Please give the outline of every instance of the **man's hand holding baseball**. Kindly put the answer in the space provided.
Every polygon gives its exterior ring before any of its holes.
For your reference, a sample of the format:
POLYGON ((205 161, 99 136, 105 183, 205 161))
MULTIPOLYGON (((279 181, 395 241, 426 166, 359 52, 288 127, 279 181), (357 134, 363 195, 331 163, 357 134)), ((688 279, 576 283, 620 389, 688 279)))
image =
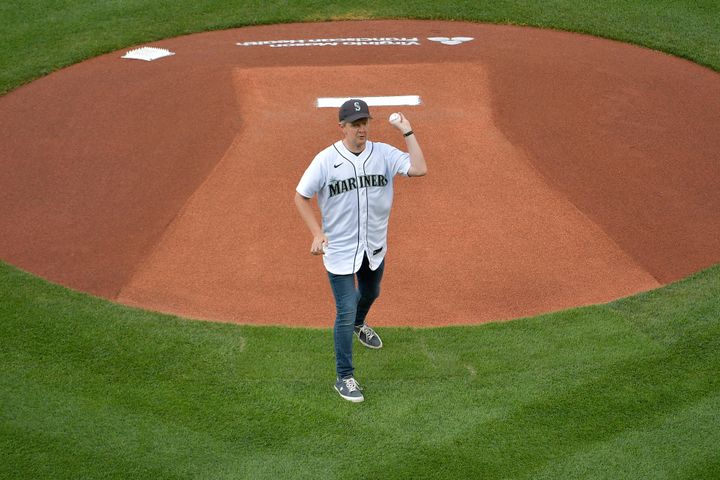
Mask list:
POLYGON ((389 118, 390 123, 403 134, 411 161, 411 166, 408 172, 408 176, 412 177, 423 176, 427 174, 427 167, 424 156, 410 123, 402 113, 398 112, 392 114, 389 118))
POLYGON ((410 123, 402 113, 398 112, 390 115, 389 122, 404 135, 407 133, 413 131, 410 123))

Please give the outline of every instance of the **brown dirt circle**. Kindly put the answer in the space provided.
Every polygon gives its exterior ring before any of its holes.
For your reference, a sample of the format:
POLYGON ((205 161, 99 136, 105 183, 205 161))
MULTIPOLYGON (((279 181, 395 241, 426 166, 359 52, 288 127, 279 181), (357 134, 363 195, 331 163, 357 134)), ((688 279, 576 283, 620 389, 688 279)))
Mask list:
POLYGON ((150 63, 119 58, 126 50, 95 58, 45 77, 0 98, 0 229, 0 258, 57 283, 127 304, 204 319, 244 323, 331 326, 335 310, 321 259, 309 255, 310 237, 293 206, 294 186, 314 154, 338 138, 335 108, 316 108, 317 97, 420 95, 419 107, 374 107, 371 138, 403 147, 402 138, 384 121, 393 110, 402 110, 411 120, 428 159, 430 174, 422 179, 397 179, 383 294, 371 313, 373 325, 436 326, 502 320, 606 301, 657 287, 720 261, 720 75, 695 64, 642 48, 570 33, 456 22, 369 21, 265 26, 199 34, 152 43, 176 54, 150 63), (238 41, 405 38, 408 45, 336 45, 291 47, 239 46, 238 41), (442 44, 428 37, 473 37, 457 45, 442 44))

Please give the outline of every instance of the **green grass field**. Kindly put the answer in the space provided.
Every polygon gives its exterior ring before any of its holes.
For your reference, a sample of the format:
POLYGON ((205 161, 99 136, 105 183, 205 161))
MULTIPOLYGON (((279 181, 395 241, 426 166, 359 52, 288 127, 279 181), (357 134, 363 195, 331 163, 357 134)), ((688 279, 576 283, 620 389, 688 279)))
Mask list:
MULTIPOLYGON (((498 324, 437 329, 383 329, 384 350, 355 349, 367 400, 359 405, 341 401, 331 389, 334 372, 331 329, 268 328, 199 322, 126 308, 64 289, 0 263, 0 478, 272 478, 703 479, 720 478, 720 265, 665 288, 608 304, 498 324)), ((565 1, 431 2, 369 1, 353 7, 344 3, 110 0, 101 2, 13 0, 0 4, 0 91, 6 92, 43 74, 90 56, 155 39, 197 31, 260 23, 387 17, 440 18, 536 25, 587 32, 642 44, 689 58, 720 71, 720 6, 716 1, 565 1)))

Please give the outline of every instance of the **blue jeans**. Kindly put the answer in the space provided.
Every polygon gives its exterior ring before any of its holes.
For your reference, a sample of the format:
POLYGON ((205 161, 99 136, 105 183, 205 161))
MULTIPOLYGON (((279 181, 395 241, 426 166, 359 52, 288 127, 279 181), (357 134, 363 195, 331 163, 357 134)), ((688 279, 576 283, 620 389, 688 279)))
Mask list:
POLYGON ((384 260, 375 272, 370 269, 367 257, 364 257, 361 267, 356 274, 338 275, 328 272, 332 291, 335 298, 336 310, 336 318, 334 328, 334 340, 337 374, 338 378, 345 378, 353 376, 352 350, 354 327, 363 325, 368 312, 371 306, 380 293, 380 286, 384 269, 384 260), (357 288, 354 282, 357 275, 357 288))

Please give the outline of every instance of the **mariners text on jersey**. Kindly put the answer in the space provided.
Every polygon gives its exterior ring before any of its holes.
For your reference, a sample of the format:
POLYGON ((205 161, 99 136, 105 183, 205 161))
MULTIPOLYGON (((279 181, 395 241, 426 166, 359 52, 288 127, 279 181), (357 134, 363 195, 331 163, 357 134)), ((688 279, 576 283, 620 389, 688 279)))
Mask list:
POLYGON ((378 187, 385 187, 388 183, 388 179, 383 175, 366 175, 355 178, 351 178, 342 180, 337 180, 328 185, 330 197, 343 193, 349 192, 357 188, 378 187))

